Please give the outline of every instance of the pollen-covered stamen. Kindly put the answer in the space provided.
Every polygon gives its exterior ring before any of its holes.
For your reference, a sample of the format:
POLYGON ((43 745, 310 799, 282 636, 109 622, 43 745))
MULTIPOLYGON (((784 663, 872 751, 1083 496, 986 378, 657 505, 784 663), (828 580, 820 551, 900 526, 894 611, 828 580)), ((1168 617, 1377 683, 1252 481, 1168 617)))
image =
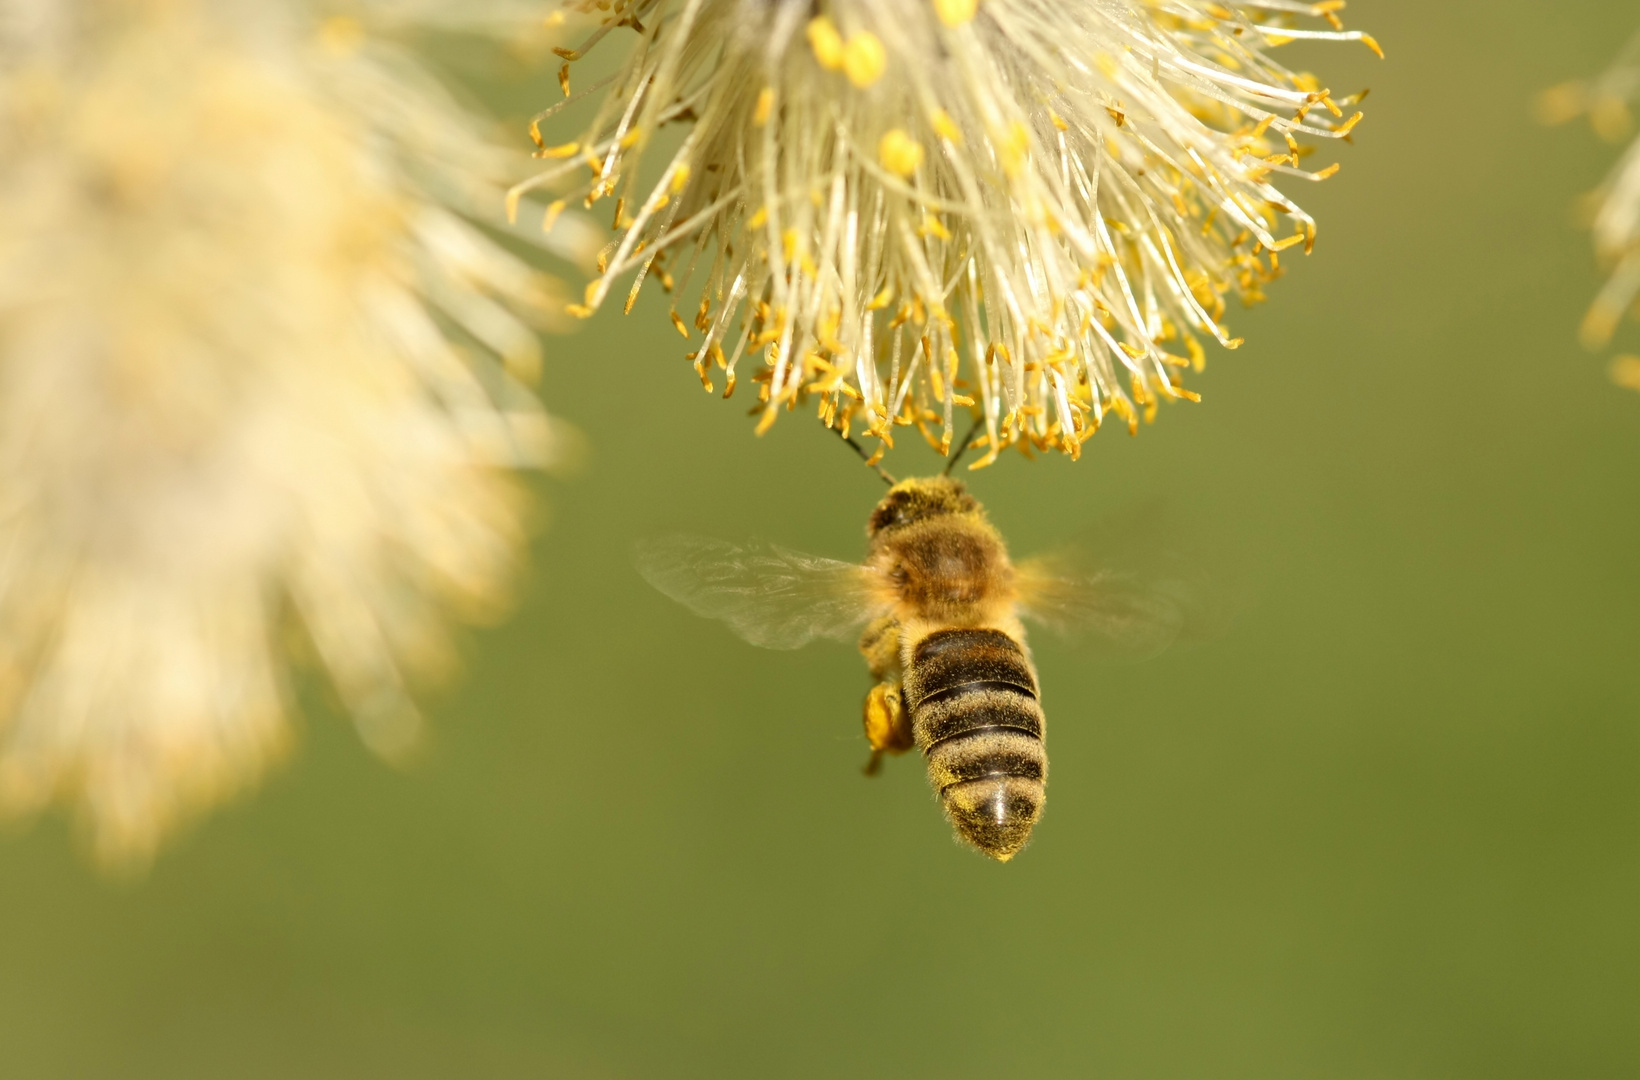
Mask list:
POLYGON ((698 330, 729 352, 729 372, 750 352, 763 358, 758 430, 810 396, 822 421, 891 443, 893 427, 916 426, 937 449, 951 445, 961 412, 977 411, 984 425, 982 466, 1009 445, 1079 454, 1084 441, 1112 411, 1133 427, 1163 400, 1195 399, 1180 386, 1181 353, 1199 370, 1206 336, 1231 349, 1240 343, 1223 324, 1228 294, 1256 303, 1281 269, 1278 252, 1315 243, 1315 222, 1271 183, 1281 176, 1320 180, 1337 170, 1302 165, 1311 142, 1349 138, 1360 115, 1313 77, 1278 65, 1270 50, 1295 38, 1377 43, 1341 25, 1339 3, 1254 2, 1231 8, 1197 0, 1100 0, 1069 6, 1042 0, 832 0, 817 6, 708 0, 614 0, 585 48, 618 24, 641 26, 639 43, 581 143, 584 162, 570 159, 523 185, 557 184, 580 168, 594 175, 585 197, 633 208, 580 311, 596 309, 627 271, 638 270, 628 304, 647 273, 666 273, 677 291, 699 290, 698 330), (641 167, 655 131, 675 119, 692 124, 681 145, 658 170, 641 167))
MULTIPOLYGON (((1634 141, 1590 201, 1596 206, 1592 227, 1597 255, 1609 275, 1585 317, 1579 334, 1589 349, 1605 348, 1614 337, 1626 312, 1632 311, 1640 294, 1640 140, 1634 141)), ((1629 138, 1634 128, 1631 106, 1640 99, 1640 34, 1634 36, 1609 70, 1595 80, 1570 82, 1547 90, 1539 99, 1539 117, 1549 123, 1560 123, 1585 114, 1598 135, 1614 143, 1629 138)), ((1634 385, 1631 366, 1620 360, 1612 367, 1613 380, 1624 386, 1634 385)))

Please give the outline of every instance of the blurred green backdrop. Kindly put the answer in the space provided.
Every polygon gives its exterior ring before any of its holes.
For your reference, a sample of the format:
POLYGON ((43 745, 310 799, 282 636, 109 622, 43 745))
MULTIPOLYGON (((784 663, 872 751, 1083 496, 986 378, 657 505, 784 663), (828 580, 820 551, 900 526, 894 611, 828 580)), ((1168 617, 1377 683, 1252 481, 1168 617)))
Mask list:
MULTIPOLYGON (((1336 90, 1374 89, 1340 177, 1295 193, 1321 222, 1320 242, 1259 309, 1233 319, 1249 345, 1210 357, 1202 407, 1172 407, 1136 441, 1107 430, 1079 462, 1007 460, 973 482, 1018 552, 1052 544, 1111 502, 1160 491, 1209 542, 1234 538, 1257 599, 1223 639, 1135 667, 1100 666, 1039 638, 1055 773, 1048 813, 1029 852, 1003 867, 954 847, 915 758, 864 781, 857 713, 867 677, 849 648, 762 653, 650 591, 628 567, 631 541, 669 528, 768 537, 840 557, 857 556, 878 483, 812 422, 793 417, 756 442, 741 409, 703 395, 654 299, 629 320, 610 310, 554 351, 542 393, 590 444, 579 474, 539 484, 549 515, 515 618, 471 637, 468 677, 434 703, 437 743, 408 774, 379 765, 317 694, 299 755, 261 791, 186 833, 144 881, 111 885, 90 872, 57 819, 20 831, 0 844, 0 1074, 6 1077, 233 1078, 1111 1077, 1193 1080, 1635 1077, 1640 1061, 1640 396, 1613 388, 1573 334, 1599 279, 1570 209, 1616 157, 1583 129, 1543 132, 1530 119, 1536 90, 1604 66, 1640 17, 1614 0, 1361 0, 1347 14, 1389 51, 1332 45, 1306 56, 1336 90)), ((515 118, 557 94, 550 70, 504 73, 486 90, 515 118)))

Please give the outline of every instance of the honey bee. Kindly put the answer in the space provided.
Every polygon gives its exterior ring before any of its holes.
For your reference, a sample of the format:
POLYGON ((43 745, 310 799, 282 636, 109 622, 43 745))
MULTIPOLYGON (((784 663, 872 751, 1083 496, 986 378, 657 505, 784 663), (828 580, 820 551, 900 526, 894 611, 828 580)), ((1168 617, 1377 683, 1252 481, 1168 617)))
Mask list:
POLYGON ((867 774, 875 774, 883 757, 916 748, 925 756, 930 781, 959 840, 1003 863, 1021 851, 1042 814, 1048 773, 1041 691, 1022 618, 1062 629, 1083 628, 1139 651, 1156 652, 1176 635, 1185 617, 1179 597, 1162 584, 1140 584, 1108 570, 1080 570, 1073 558, 1046 558, 1015 564, 980 503, 956 480, 941 476, 896 482, 867 520, 868 553, 862 565, 812 556, 767 543, 735 544, 700 537, 674 536, 639 545, 638 570, 652 586, 701 615, 720 620, 753 645, 792 650, 816 638, 856 639, 875 683, 864 700, 864 730, 872 751, 867 774))

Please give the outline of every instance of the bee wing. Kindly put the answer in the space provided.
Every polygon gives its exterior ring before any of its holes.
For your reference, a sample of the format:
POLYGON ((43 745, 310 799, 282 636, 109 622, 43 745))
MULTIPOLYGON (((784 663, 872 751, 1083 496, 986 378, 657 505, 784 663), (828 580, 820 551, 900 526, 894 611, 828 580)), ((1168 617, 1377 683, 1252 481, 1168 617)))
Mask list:
POLYGON ((1090 640, 1100 650, 1140 660, 1162 652, 1182 635, 1190 621, 1191 596, 1186 582, 1170 579, 1146 581, 1124 572, 1086 568, 1073 558, 1057 555, 1025 561, 1016 567, 1016 584, 1021 615, 1065 636, 1090 640))
POLYGON ((738 544, 692 535, 674 535, 640 542, 635 561, 640 575, 656 589, 700 615, 722 621, 751 644, 773 649, 797 649, 817 637, 848 641, 867 620, 890 607, 878 575, 859 565, 806 554, 761 541, 738 544))
POLYGON ((1138 660, 1160 653, 1177 641, 1209 639, 1223 632, 1241 600, 1220 579, 1230 577, 1222 551, 1214 555, 1214 573, 1203 569, 1209 554, 1191 545, 1188 555, 1179 547, 1198 531, 1186 528, 1162 504, 1146 503, 1120 510, 1083 529, 1074 542, 1046 555, 1021 563, 1015 568, 1020 614, 1061 634, 1084 641, 1103 653, 1138 660))

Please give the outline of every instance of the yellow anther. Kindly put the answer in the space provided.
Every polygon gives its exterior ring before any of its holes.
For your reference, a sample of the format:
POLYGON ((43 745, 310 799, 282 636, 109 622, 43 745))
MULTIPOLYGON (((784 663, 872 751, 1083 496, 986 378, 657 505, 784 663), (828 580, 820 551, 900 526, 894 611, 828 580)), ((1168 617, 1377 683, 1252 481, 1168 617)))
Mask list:
POLYGON ((934 236, 944 241, 952 240, 952 235, 944 226, 937 217, 927 213, 921 226, 918 230, 919 235, 926 236, 934 236))
POLYGON ((748 221, 747 226, 752 229, 757 229, 762 227, 766 223, 768 216, 768 211, 766 206, 759 208, 748 221))
POLYGON ((552 147, 544 147, 536 153, 536 157, 550 159, 563 159, 573 157, 581 151, 581 145, 576 141, 552 147))
POLYGON ((1014 121, 1010 126, 1007 136, 998 148, 1001 163, 1006 174, 1011 177, 1019 174, 1025 164, 1030 144, 1029 132, 1022 122, 1014 121))
POLYGON ((1363 43, 1381 59, 1383 59, 1385 55, 1380 45, 1371 35, 1362 33, 1360 39, 1363 43))
POLYGON ((934 7, 939 18, 945 26, 954 28, 965 24, 973 20, 977 14, 978 0, 934 0, 934 7))
POLYGON ((351 56, 361 47, 365 36, 364 28, 358 19, 345 16, 334 16, 324 20, 319 27, 318 36, 321 47, 331 55, 339 57, 351 56))
POLYGON ((930 115, 930 122, 935 132, 940 138, 957 145, 962 143, 961 133, 954 121, 943 109, 935 108, 930 115))
POLYGON ((879 38, 867 30, 852 35, 844 49, 843 68, 849 79, 857 88, 864 89, 874 84, 882 75, 886 66, 886 51, 879 38))
POLYGON ((879 158, 882 165, 891 172, 906 178, 912 177, 924 161, 924 148, 902 129, 894 128, 883 134, 879 144, 879 158))
POLYGON ((559 199, 548 205, 543 215, 542 226, 542 232, 550 232, 567 206, 565 200, 559 199))
POLYGON ((843 38, 829 17, 821 15, 811 20, 807 26, 806 35, 815 56, 820 65, 829 70, 836 70, 842 68, 844 62, 845 46, 843 38))
POLYGON ((1632 355, 1621 355, 1614 358, 1609 369, 1610 378, 1617 385, 1633 390, 1640 390, 1640 358, 1632 355))
POLYGON ((674 308, 669 311, 670 318, 674 326, 683 338, 687 340, 690 335, 688 327, 674 308))
POLYGON ((765 87, 760 93, 754 110, 753 119, 754 125, 760 127, 765 125, 772 114, 774 103, 774 91, 772 87, 765 87))

